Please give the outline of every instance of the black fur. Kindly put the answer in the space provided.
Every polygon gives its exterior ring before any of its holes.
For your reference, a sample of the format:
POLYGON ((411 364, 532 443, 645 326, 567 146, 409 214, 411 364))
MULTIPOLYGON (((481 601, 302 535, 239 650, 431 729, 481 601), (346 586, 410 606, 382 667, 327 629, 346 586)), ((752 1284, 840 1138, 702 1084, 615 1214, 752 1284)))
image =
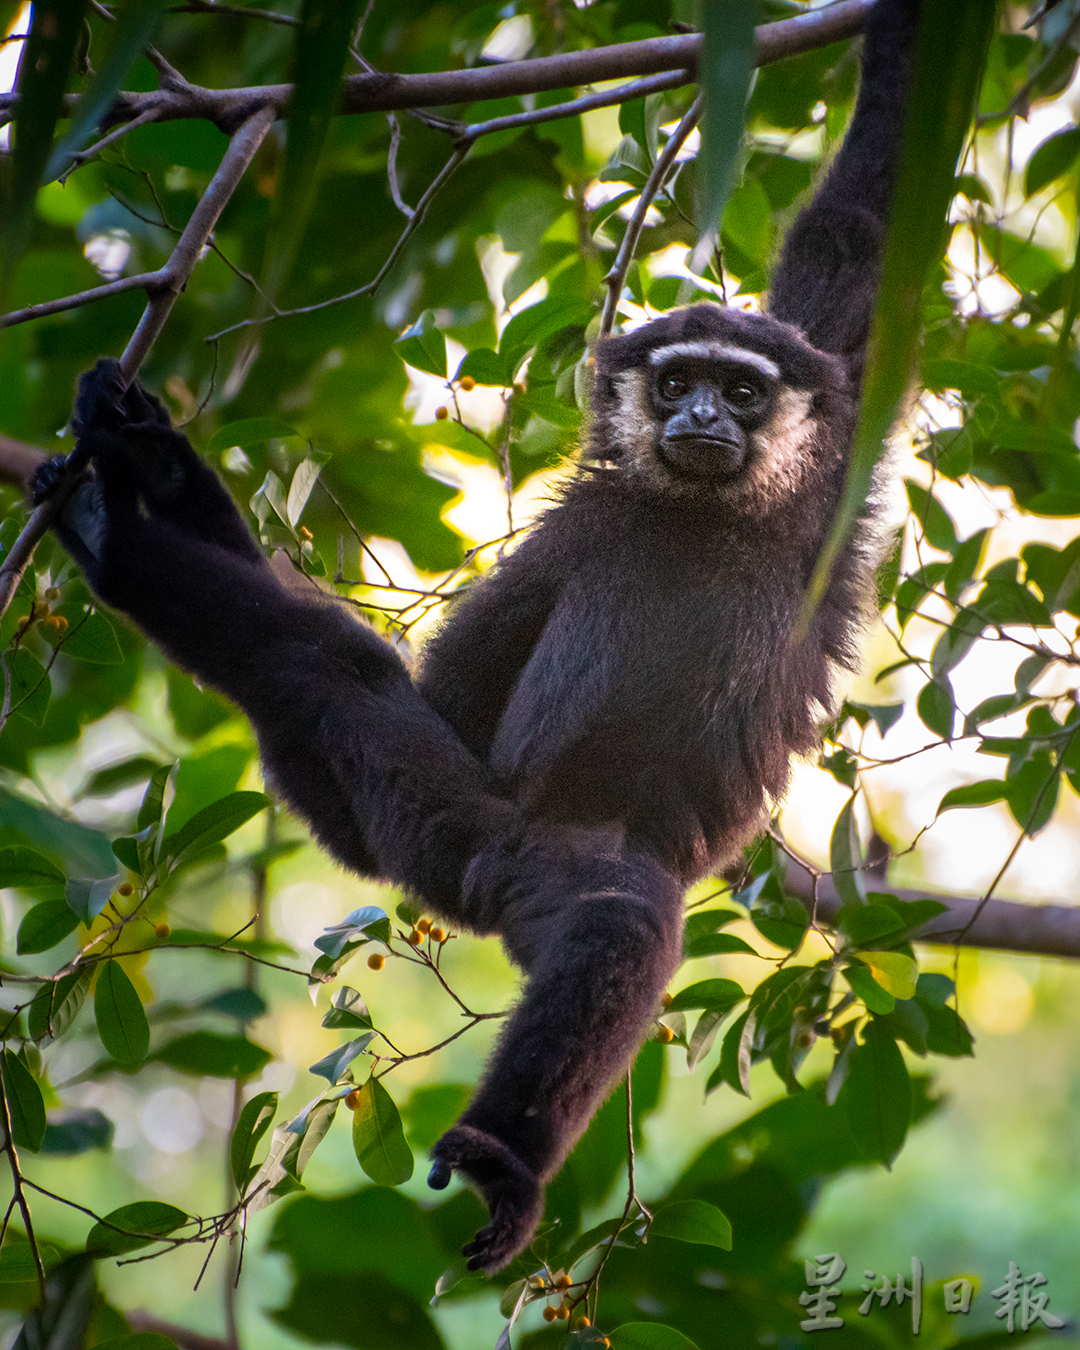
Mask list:
MULTIPOLYGON (((224 490, 155 400, 136 386, 123 391, 115 362, 103 361, 79 383, 77 454, 93 463, 95 477, 69 501, 57 530, 102 600, 131 616, 175 661, 235 699, 253 719, 270 779, 346 866, 404 885, 428 908, 478 933, 498 933, 529 979, 471 1107, 434 1149, 431 1184, 440 1189, 457 1169, 485 1195, 492 1221, 466 1250, 473 1268, 499 1269, 529 1242, 543 1208, 543 1188, 633 1053, 679 958, 682 886, 731 859, 787 785, 790 759, 815 745, 817 721, 832 701, 831 666, 851 664, 873 559, 865 534, 844 554, 806 640, 794 646, 790 631, 842 487, 900 135, 918 0, 881 0, 870 19, 864 84, 850 134, 815 199, 794 225, 775 275, 770 317, 699 305, 602 344, 596 357, 592 460, 520 547, 456 606, 414 683, 390 645, 335 605, 283 586, 262 557, 224 490), (779 367, 779 400, 795 419, 759 435, 735 477, 688 482, 670 473, 624 415, 653 350, 685 341, 718 343, 758 353, 779 367)), ((38 493, 47 496, 56 474, 43 470, 38 493)))

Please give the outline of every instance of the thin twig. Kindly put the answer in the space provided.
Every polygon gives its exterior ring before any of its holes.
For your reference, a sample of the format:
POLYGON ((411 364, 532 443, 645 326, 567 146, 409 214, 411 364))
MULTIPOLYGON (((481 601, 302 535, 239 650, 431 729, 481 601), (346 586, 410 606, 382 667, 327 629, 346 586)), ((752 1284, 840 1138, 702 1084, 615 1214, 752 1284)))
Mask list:
POLYGON ((421 198, 386 259, 372 280, 357 289, 317 303, 288 310, 275 310, 270 314, 244 320, 229 326, 207 337, 206 342, 214 342, 231 333, 281 318, 310 314, 374 292, 391 269, 411 236, 423 221, 431 202, 463 161, 469 150, 456 149, 421 198))
POLYGON ((699 94, 683 117, 658 157, 641 192, 637 205, 628 223, 611 269, 604 280, 608 288, 601 319, 600 332, 602 338, 608 336, 613 326, 626 277, 641 235, 647 213, 655 198, 662 189, 679 152, 700 118, 704 101, 699 94))
POLYGON ((17 1149, 13 1138, 11 1117, 5 1084, 0 1091, 0 1127, 3 1131, 3 1138, 0 1147, 7 1156, 13 1184, 14 1200, 18 1207, 23 1220, 27 1241, 30 1247, 37 1279, 40 1305, 45 1305, 45 1273, 41 1255, 34 1231, 31 1212, 25 1193, 25 1187, 32 1184, 22 1175, 17 1149))

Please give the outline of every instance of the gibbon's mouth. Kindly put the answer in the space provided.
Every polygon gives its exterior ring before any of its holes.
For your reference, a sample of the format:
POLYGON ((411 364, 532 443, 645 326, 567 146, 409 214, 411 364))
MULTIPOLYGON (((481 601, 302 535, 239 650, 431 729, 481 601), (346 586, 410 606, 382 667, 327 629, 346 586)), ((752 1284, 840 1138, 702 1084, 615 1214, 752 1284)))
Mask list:
POLYGON ((746 460, 746 444, 734 440, 703 436, 665 437, 660 444, 660 455, 666 465, 679 475, 699 479, 729 479, 741 472, 746 460))

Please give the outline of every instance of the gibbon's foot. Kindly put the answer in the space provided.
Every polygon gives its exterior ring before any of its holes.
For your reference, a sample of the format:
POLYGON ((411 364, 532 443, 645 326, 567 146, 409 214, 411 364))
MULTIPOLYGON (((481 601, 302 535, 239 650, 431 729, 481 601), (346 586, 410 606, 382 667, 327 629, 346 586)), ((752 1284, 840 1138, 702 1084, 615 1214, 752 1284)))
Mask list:
POLYGON ((67 462, 67 455, 56 455, 45 460, 36 467, 30 480, 31 499, 35 507, 41 504, 52 496, 58 486, 67 462))
POLYGON ((502 1268, 525 1247, 535 1231, 543 1211, 544 1189, 536 1175, 500 1140, 484 1131, 468 1125, 456 1125, 436 1143, 432 1152, 433 1164, 428 1179, 429 1186, 440 1191, 449 1183, 452 1171, 457 1171, 479 1191, 488 1207, 491 1221, 462 1249, 470 1270, 482 1270, 489 1275, 502 1268))

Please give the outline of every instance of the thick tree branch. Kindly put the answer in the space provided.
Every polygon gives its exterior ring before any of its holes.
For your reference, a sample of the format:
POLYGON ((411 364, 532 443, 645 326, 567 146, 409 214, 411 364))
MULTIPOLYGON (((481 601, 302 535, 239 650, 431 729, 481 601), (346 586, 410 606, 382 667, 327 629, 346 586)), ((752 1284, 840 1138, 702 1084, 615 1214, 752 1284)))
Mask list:
MULTIPOLYGON (((456 105, 683 70, 688 82, 695 77, 702 36, 691 34, 651 39, 473 69, 410 75, 376 72, 350 76, 343 81, 341 111, 348 114, 456 105)), ((106 128, 150 114, 155 121, 205 117, 230 134, 261 108, 270 106, 278 118, 287 112, 294 88, 290 83, 237 89, 212 90, 192 85, 146 92, 122 92, 102 122, 106 128)), ((860 32, 873 0, 841 0, 833 6, 757 27, 755 62, 760 66, 848 38, 860 32)), ((11 115, 17 95, 0 96, 0 124, 11 115)), ((66 100, 69 111, 79 100, 73 95, 66 100)))
MULTIPOLYGON (((954 945, 1060 957, 1080 957, 1080 907, 1053 904, 1043 905, 993 899, 966 898, 888 887, 889 892, 903 901, 933 899, 947 906, 947 912, 937 916, 915 931, 913 940, 943 945, 954 945), (981 905, 982 909, 969 931, 964 931, 981 905)), ((842 902, 831 879, 828 875, 817 878, 816 906, 812 873, 792 858, 789 862, 785 889, 801 901, 825 925, 833 924, 842 902)))

